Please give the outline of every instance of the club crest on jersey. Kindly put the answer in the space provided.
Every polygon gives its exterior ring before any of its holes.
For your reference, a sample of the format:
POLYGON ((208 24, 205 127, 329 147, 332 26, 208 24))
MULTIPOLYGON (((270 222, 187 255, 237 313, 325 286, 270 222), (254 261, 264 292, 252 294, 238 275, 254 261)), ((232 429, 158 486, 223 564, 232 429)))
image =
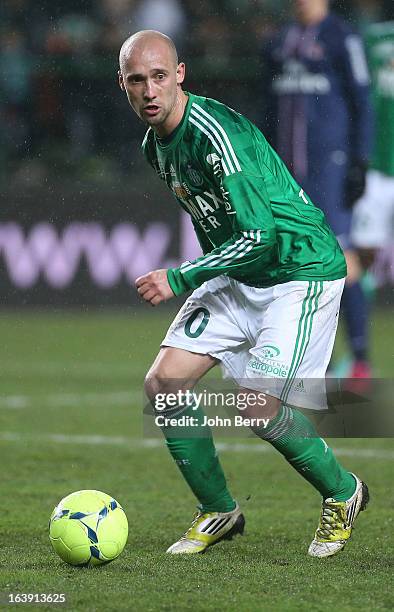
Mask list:
POLYGON ((191 183, 195 186, 201 186, 203 183, 203 179, 200 173, 196 170, 189 164, 188 163, 186 170, 186 174, 191 183))

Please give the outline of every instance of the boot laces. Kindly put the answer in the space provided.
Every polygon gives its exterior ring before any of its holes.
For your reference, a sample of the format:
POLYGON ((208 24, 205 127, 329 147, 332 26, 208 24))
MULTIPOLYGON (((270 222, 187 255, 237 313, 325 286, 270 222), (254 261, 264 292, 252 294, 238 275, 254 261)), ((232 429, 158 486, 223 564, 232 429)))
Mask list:
POLYGON ((317 530, 317 537, 326 539, 335 534, 336 531, 346 529, 347 525, 345 504, 336 501, 332 499, 328 499, 323 502, 321 515, 318 529, 317 530))
POLYGON ((186 540, 193 529, 203 515, 203 513, 199 510, 197 510, 193 516, 192 521, 190 526, 185 533, 181 536, 180 540, 186 540))

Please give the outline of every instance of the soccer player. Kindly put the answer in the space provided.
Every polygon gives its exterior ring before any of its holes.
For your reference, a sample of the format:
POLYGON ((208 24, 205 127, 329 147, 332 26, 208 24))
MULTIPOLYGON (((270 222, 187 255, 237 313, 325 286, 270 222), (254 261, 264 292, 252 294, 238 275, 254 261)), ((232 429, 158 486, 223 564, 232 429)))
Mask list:
POLYGON ((365 194, 355 205, 352 227, 352 242, 360 249, 366 268, 372 263, 376 251, 390 243, 393 238, 394 200, 394 21, 372 24, 366 29, 366 48, 372 80, 372 88, 376 127, 375 132, 374 153, 370 170, 367 175, 367 184, 365 194))
MULTIPOLYGON (((297 183, 261 133, 250 121, 220 102, 183 91, 185 69, 171 40, 157 31, 141 31, 126 39, 120 51, 119 83, 135 113, 149 126, 142 146, 146 159, 174 194, 180 206, 190 214, 204 254, 193 261, 185 261, 180 267, 152 271, 135 280, 141 298, 153 306, 194 289, 167 332, 157 357, 146 376, 146 391, 154 406, 157 394, 191 392, 195 383, 220 362, 237 384, 247 406, 243 413, 244 418, 269 418, 268 428, 254 426, 255 435, 269 442, 323 497, 319 524, 308 552, 313 557, 331 556, 343 548, 349 539, 355 518, 368 502, 367 485, 339 464, 333 453, 316 432, 311 422, 295 406, 305 406, 311 379, 323 379, 332 350, 346 268, 343 254, 323 215, 297 183), (256 390, 269 386, 266 402, 256 402, 256 390), (303 384, 295 389, 296 376, 303 384), (268 378, 267 371, 280 373, 268 378)), ((218 541, 243 532, 245 518, 229 490, 202 408, 181 400, 178 406, 165 409, 169 424, 162 427, 170 453, 201 506, 185 534, 167 550, 173 554, 192 554, 202 552, 218 541), (181 417, 190 416, 199 424, 198 436, 177 425, 181 417)))
POLYGON ((329 11, 329 0, 294 0, 296 21, 288 24, 263 48, 263 92, 266 103, 261 122, 266 137, 275 148, 298 182, 323 211, 343 250, 347 261, 348 275, 342 301, 353 362, 348 374, 349 378, 368 378, 370 374, 368 351, 367 303, 359 281, 361 269, 356 250, 350 239, 352 206, 364 191, 366 171, 372 144, 372 111, 369 99, 369 75, 361 39, 342 19, 329 11))

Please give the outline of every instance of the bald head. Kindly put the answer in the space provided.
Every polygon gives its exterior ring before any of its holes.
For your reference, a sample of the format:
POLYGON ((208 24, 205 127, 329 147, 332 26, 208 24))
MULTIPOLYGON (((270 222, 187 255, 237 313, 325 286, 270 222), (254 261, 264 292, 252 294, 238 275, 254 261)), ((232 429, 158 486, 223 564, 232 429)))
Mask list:
POLYGON ((120 70, 123 72, 127 61, 130 59, 135 52, 143 53, 145 49, 151 48, 153 47, 164 52, 168 53, 175 67, 178 65, 178 57, 175 45, 171 38, 160 32, 153 30, 143 30, 134 34, 125 40, 120 50, 119 59, 120 70))
POLYGON ((179 63, 175 46, 172 40, 167 36, 157 31, 151 30, 143 30, 129 37, 122 45, 119 56, 120 69, 118 75, 120 88, 126 93, 129 103, 138 116, 154 130, 159 137, 169 135, 181 121, 188 96, 181 90, 185 75, 185 66, 183 62, 179 63))

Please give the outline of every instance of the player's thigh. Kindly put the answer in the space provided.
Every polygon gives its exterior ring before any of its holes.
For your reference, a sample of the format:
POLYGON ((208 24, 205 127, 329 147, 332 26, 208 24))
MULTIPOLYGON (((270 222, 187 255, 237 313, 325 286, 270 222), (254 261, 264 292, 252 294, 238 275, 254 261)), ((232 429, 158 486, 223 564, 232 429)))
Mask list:
POLYGON ((331 355, 334 343, 344 279, 332 281, 296 281, 277 286, 271 303, 264 316, 264 325, 256 338, 256 343, 250 350, 249 359, 245 368, 243 386, 265 391, 283 402, 305 407, 318 408, 325 408, 325 393, 324 378, 331 355))
MULTIPOLYGON (((243 307, 230 281, 225 277, 219 277, 204 284, 189 297, 170 326, 162 344, 162 350, 168 347, 184 351, 175 355, 190 354, 185 364, 179 363, 179 371, 192 376, 194 367, 197 374, 205 373, 204 369, 210 364, 220 361, 229 352, 239 350, 239 346, 246 342, 246 337, 240 326, 238 314, 243 307)), ((170 365, 171 372, 178 371, 178 359, 174 368, 175 360, 163 361, 161 354, 166 355, 165 349, 158 357, 155 363, 157 367, 164 363, 170 365)))

